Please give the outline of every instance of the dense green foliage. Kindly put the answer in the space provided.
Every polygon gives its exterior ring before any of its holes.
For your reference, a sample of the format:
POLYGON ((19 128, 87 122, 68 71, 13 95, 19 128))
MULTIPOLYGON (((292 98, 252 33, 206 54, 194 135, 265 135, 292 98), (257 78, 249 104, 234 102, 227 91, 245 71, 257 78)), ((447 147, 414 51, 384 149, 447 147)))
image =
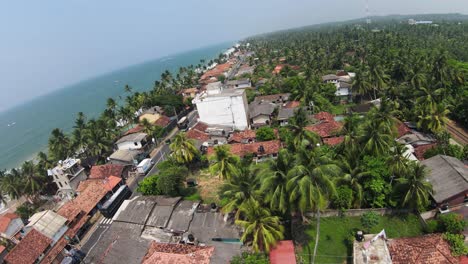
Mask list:
POLYGON ((232 264, 266 264, 270 263, 268 258, 265 254, 257 253, 252 253, 244 252, 240 255, 235 257, 229 262, 232 264))
POLYGON ((259 141, 265 141, 272 140, 276 138, 274 130, 270 127, 265 126, 256 130, 256 139, 259 141))
POLYGON ((149 176, 144 179, 140 182, 138 186, 137 191, 142 193, 144 195, 162 195, 177 196, 182 195, 185 187, 184 182, 185 178, 188 173, 188 169, 186 167, 179 164, 171 160, 167 160, 158 164, 159 173, 155 175, 149 176))
POLYGON ((373 227, 378 225, 379 223, 379 215, 376 213, 371 211, 363 214, 360 219, 362 225, 367 231, 372 229, 373 227))
POLYGON ((468 248, 465 244, 464 239, 465 241, 464 235, 460 234, 445 233, 443 236, 445 240, 449 243, 451 248, 451 252, 453 256, 460 256, 467 255, 468 253, 468 248))

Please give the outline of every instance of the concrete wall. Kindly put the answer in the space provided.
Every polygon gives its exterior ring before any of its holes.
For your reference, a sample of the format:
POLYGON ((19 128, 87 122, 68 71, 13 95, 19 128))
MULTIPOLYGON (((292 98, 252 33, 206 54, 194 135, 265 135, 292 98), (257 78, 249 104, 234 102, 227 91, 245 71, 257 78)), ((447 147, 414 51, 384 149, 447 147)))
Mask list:
MULTIPOLYGON (((407 209, 401 209, 379 208, 371 208, 369 209, 350 209, 346 210, 343 214, 340 210, 324 210, 326 211, 320 213, 320 217, 335 217, 344 215, 345 216, 362 216, 364 213, 369 212, 374 212, 380 215, 385 215, 399 213, 407 213, 411 211, 407 209)), ((310 217, 316 217, 316 213, 314 212, 310 212, 306 214, 306 215, 310 217)))
POLYGON ((248 122, 247 101, 245 93, 241 95, 237 96, 225 96, 207 97, 200 101, 196 103, 197 109, 200 117, 200 121, 204 122, 211 125, 223 125, 233 127, 236 129, 243 130, 248 128, 248 122))

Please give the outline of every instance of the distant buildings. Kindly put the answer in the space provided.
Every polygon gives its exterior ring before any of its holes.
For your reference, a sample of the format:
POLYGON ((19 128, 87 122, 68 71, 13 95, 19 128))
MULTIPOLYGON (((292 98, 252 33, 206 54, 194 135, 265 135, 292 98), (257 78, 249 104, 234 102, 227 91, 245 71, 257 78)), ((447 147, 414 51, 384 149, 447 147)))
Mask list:
POLYGON ((19 216, 13 213, 6 213, 0 216, 0 236, 3 238, 16 244, 19 242, 20 232, 24 226, 23 222, 19 216))
POLYGON ((218 82, 208 84, 205 92, 198 94, 192 102, 196 105, 200 118, 199 120, 209 125, 220 125, 232 127, 234 129, 243 130, 249 127, 248 116, 248 107, 247 98, 244 89, 224 89, 219 81, 218 82))
POLYGON ((342 71, 337 71, 337 73, 335 74, 330 74, 322 76, 322 81, 325 83, 331 83, 335 85, 337 90, 336 89, 335 96, 341 100, 346 101, 351 100, 352 98, 352 87, 351 82, 352 84, 352 78, 356 77, 355 76, 355 73, 348 72, 342 71))
POLYGON ((80 182, 86 180, 87 176, 84 168, 80 165, 80 161, 81 160, 77 159, 70 158, 63 161, 59 161, 58 165, 54 168, 48 171, 48 176, 52 177, 54 182, 57 186, 58 190, 57 195, 63 198, 67 197, 72 199, 76 193, 77 188, 80 182))
POLYGON ((427 24, 431 24, 434 22, 432 21, 417 21, 414 19, 409 19, 408 22, 409 25, 427 24))

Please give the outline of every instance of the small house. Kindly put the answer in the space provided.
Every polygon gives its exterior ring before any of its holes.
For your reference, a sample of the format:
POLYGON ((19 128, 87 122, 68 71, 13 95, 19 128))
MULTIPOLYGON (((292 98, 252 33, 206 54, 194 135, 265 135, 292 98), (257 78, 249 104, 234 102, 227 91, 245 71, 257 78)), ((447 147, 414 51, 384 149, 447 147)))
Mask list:
POLYGON ((249 113, 251 124, 252 127, 257 128, 263 126, 270 125, 272 121, 272 115, 275 109, 276 109, 276 105, 272 103, 268 102, 263 102, 253 101, 249 106, 249 113))
POLYGON ((145 150, 149 145, 151 141, 149 139, 147 134, 145 133, 133 133, 135 134, 130 134, 123 137, 119 139, 116 143, 117 149, 120 150, 145 150))

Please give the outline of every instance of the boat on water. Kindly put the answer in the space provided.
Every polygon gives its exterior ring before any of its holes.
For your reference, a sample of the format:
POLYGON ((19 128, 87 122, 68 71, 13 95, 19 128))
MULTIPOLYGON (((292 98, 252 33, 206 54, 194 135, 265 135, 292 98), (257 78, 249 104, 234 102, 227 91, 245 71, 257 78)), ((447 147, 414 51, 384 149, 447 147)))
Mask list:
POLYGON ((9 127, 13 126, 17 123, 16 122, 12 122, 12 123, 6 125, 9 127))

